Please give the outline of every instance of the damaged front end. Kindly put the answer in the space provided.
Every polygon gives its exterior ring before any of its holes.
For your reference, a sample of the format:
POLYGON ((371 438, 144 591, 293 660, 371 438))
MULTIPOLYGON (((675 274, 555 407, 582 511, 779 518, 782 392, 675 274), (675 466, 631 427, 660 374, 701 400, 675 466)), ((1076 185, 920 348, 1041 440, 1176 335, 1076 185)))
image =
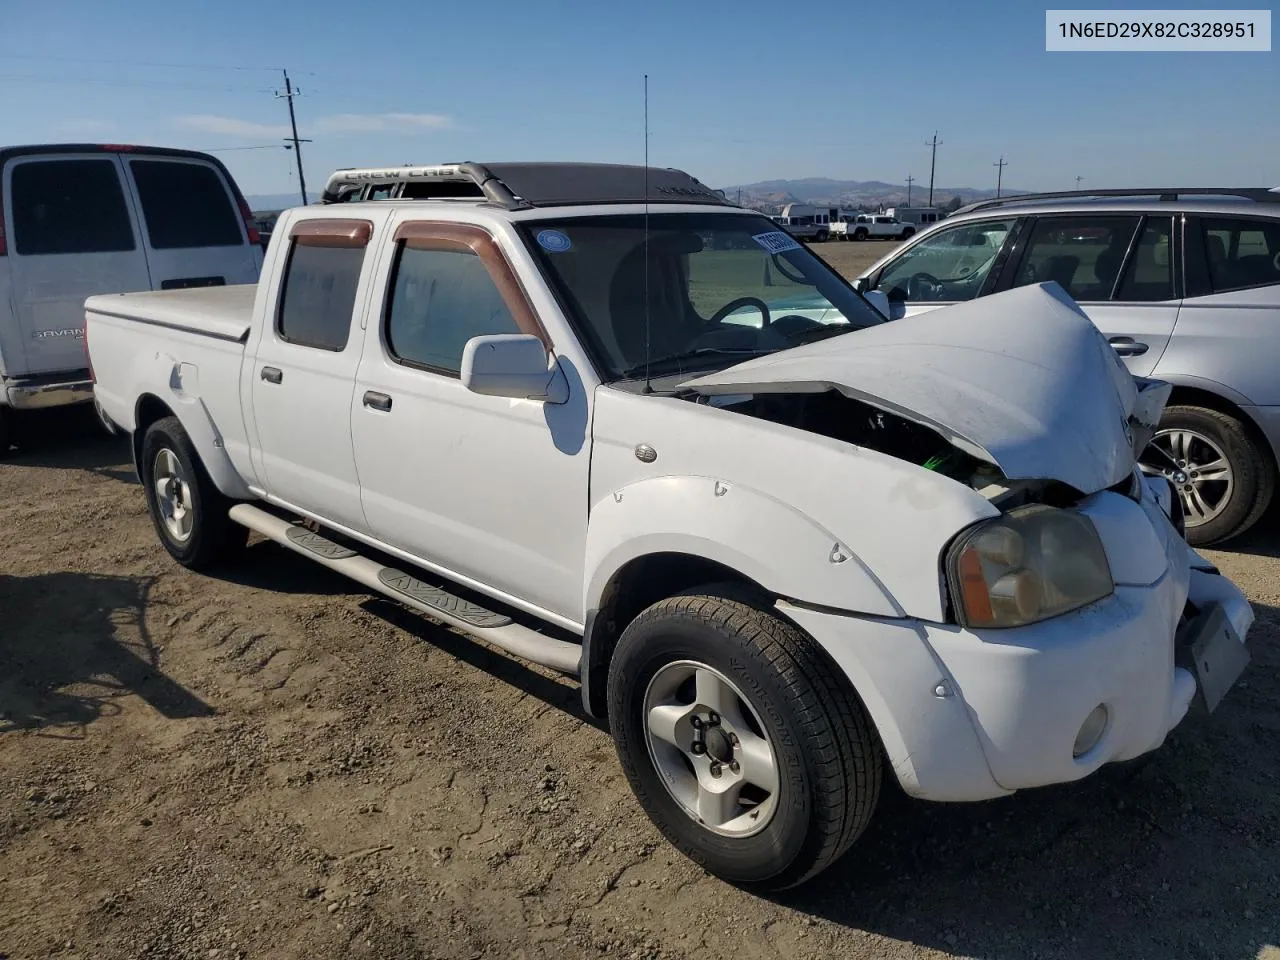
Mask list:
POLYGON ((1172 387, 1164 382, 1133 378, 1100 332, 1055 283, 1022 288, 758 358, 685 382, 703 401, 872 449, 944 474, 977 490, 1004 510, 1026 500, 1063 505, 1108 488, 1140 497, 1135 464, 1155 431, 1172 387))

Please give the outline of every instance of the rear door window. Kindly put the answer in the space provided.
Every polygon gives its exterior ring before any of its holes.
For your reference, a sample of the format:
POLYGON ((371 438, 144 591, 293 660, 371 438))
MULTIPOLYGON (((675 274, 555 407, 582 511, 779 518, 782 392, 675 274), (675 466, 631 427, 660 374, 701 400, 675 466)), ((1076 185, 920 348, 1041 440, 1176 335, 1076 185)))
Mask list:
POLYGON ((1076 301, 1085 302, 1109 300, 1140 218, 1133 216, 1080 216, 1042 217, 1037 220, 1016 273, 1013 286, 1056 281, 1076 301))
POLYGON ((10 183, 15 252, 21 256, 122 252, 135 250, 135 240, 116 161, 104 158, 29 161, 13 165, 10 183))
POLYGON ((365 256, 365 247, 315 245, 295 240, 283 278, 278 310, 278 331, 281 338, 295 344, 337 352, 345 350, 353 319, 358 284, 365 256))
POLYGON ((1248 219, 1205 218, 1201 225, 1211 285, 1215 293, 1280 283, 1280 221, 1248 219))
POLYGON ((241 218, 220 174, 212 167, 202 163, 171 160, 136 159, 128 162, 138 193, 151 248, 156 250, 238 246, 247 242, 242 230, 241 218))

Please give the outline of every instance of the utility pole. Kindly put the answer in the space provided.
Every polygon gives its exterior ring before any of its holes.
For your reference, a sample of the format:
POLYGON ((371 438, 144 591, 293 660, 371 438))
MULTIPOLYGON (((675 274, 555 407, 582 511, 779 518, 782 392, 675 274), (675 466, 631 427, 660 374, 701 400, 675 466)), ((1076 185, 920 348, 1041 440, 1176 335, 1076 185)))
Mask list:
POLYGON ((1000 198, 1001 196, 1003 167, 1007 165, 1007 162, 1003 160, 1002 155, 998 162, 994 163, 998 168, 998 174, 996 198, 1000 198))
POLYGON ((285 94, 276 93, 276 99, 287 99, 292 135, 283 139, 292 146, 285 148, 294 150, 303 205, 307 205, 308 201, 300 149, 300 143, 313 141, 298 137, 294 104, 294 97, 301 94, 300 90, 293 90, 287 71, 283 71, 285 84, 285 94))
POLYGON ((912 175, 908 175, 906 179, 907 187, 908 189, 906 206, 910 208, 911 202, 911 197, 912 185, 915 179, 912 175))
POLYGON ((1084 178, 1078 175, 1075 177, 1076 187, 1078 191, 1080 189, 1080 185, 1084 178))
POLYGON ((928 203, 929 208, 933 206, 934 177, 936 162, 936 150, 939 143, 936 131, 931 141, 926 141, 925 144, 931 146, 932 151, 931 156, 931 167, 928 203))

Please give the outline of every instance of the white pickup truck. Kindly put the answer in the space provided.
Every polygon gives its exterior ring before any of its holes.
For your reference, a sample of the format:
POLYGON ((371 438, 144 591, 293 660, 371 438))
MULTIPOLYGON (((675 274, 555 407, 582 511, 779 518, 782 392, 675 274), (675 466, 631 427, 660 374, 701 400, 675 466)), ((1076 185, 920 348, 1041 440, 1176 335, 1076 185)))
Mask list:
POLYGON ((904 240, 908 239, 916 233, 916 225, 898 220, 891 216, 868 214, 853 214, 832 223, 830 229, 830 236, 837 240, 893 239, 904 240))
MULTIPOLYGON (((280 217, 258 286, 96 296, 86 301, 88 342, 100 405, 133 439, 134 460, 161 544, 192 569, 233 562, 252 531, 511 654, 581 677, 585 710, 607 719, 634 796, 674 845, 714 874, 745 886, 792 887, 832 864, 865 829, 886 775, 920 799, 969 802, 1078 778, 1157 749, 1197 699, 1211 711, 1245 668, 1252 609, 1240 591, 1184 542, 1170 485, 1135 466, 1170 388, 1130 376, 1095 327, 1055 284, 1029 286, 891 324, 822 261, 760 214, 737 208, 680 171, 588 164, 466 164, 394 170, 416 197, 290 209, 280 217)), ((388 171, 345 170, 338 179, 354 184, 388 171)))

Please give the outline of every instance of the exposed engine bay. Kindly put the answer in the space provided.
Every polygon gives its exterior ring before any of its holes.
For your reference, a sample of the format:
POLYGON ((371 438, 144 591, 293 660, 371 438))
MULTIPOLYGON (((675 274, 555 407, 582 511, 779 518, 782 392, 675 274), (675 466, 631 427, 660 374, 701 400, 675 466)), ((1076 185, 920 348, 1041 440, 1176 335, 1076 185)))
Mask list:
POLYGON ((1036 481, 1008 481, 997 467, 954 446, 935 430, 830 389, 821 391, 704 396, 690 393, 688 399, 827 437, 891 456, 944 475, 976 490, 1004 509, 1025 502, 1055 500, 1073 502, 1081 495, 1060 485, 1036 481))

